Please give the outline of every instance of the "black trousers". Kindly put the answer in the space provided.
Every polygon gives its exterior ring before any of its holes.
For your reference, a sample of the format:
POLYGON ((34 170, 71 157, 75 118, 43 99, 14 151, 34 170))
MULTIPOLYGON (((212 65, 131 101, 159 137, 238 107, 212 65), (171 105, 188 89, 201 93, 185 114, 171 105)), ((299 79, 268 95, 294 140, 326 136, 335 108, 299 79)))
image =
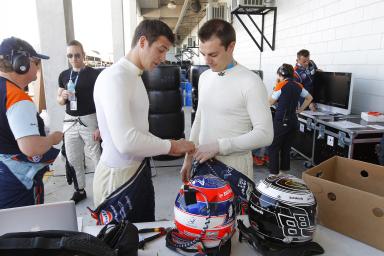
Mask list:
POLYGON ((151 167, 150 166, 149 159, 145 159, 145 166, 141 178, 136 180, 136 185, 137 190, 135 192, 134 200, 135 206, 130 214, 128 219, 132 222, 136 223, 139 222, 151 222, 155 221, 155 194, 152 179, 151 167))
POLYGON ((280 170, 286 171, 290 170, 290 151, 296 131, 298 128, 298 120, 290 120, 285 126, 282 120, 274 120, 273 124, 274 128, 274 138, 272 144, 268 147, 269 157, 269 170, 271 174, 278 174, 280 170))

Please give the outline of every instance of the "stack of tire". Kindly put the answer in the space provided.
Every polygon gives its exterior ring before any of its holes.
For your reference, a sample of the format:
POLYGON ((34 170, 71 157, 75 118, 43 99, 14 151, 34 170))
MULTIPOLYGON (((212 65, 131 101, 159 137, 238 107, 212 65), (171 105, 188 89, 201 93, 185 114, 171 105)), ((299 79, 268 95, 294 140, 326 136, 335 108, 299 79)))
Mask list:
POLYGON ((192 65, 190 69, 190 78, 192 86, 192 106, 191 119, 191 123, 192 125, 194 120, 198 104, 198 83, 200 75, 206 70, 210 68, 209 67, 208 65, 192 65))
MULTIPOLYGON (((185 127, 184 112, 182 108, 182 93, 180 89, 180 81, 181 71, 179 66, 175 65, 160 65, 151 71, 145 71, 142 76, 143 81, 148 93, 149 103, 149 131, 156 136, 165 139, 178 139, 185 138, 185 134, 184 131, 185 127)), ((155 158, 157 160, 170 160, 175 158, 167 156, 160 156, 155 158)))

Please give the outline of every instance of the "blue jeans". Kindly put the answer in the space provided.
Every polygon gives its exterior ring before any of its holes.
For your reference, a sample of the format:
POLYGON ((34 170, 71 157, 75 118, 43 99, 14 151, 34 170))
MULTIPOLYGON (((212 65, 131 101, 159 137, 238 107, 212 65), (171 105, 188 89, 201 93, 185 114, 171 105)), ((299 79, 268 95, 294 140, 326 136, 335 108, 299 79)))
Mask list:
POLYGON ((26 206, 31 205, 44 203, 44 185, 42 180, 47 168, 44 168, 38 172, 35 176, 33 185, 31 189, 27 189, 17 178, 9 169, 4 163, 0 161, 0 209, 26 206))

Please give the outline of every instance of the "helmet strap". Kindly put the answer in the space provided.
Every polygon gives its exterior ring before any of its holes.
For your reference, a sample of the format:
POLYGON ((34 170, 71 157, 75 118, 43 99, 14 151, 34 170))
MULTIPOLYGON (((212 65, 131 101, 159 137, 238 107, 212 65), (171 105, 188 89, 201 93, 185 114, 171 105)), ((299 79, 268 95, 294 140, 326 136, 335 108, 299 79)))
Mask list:
POLYGON ((231 242, 230 238, 227 240, 221 240, 220 244, 216 247, 212 248, 206 248, 200 238, 192 246, 188 247, 183 246, 193 241, 181 237, 176 229, 174 229, 167 233, 166 238, 166 244, 167 248, 177 252, 182 255, 191 256, 229 256, 231 249, 231 242))

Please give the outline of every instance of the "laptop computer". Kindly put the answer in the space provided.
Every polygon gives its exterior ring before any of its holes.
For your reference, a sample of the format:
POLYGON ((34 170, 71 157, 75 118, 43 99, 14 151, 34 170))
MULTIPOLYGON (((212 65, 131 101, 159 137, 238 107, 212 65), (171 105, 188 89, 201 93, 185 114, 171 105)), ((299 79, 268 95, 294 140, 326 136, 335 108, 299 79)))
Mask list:
POLYGON ((61 230, 78 231, 78 226, 77 221, 76 210, 74 201, 65 201, 59 202, 52 203, 5 209, 0 210, 0 236, 6 233, 17 232, 37 231, 46 230, 61 230))

